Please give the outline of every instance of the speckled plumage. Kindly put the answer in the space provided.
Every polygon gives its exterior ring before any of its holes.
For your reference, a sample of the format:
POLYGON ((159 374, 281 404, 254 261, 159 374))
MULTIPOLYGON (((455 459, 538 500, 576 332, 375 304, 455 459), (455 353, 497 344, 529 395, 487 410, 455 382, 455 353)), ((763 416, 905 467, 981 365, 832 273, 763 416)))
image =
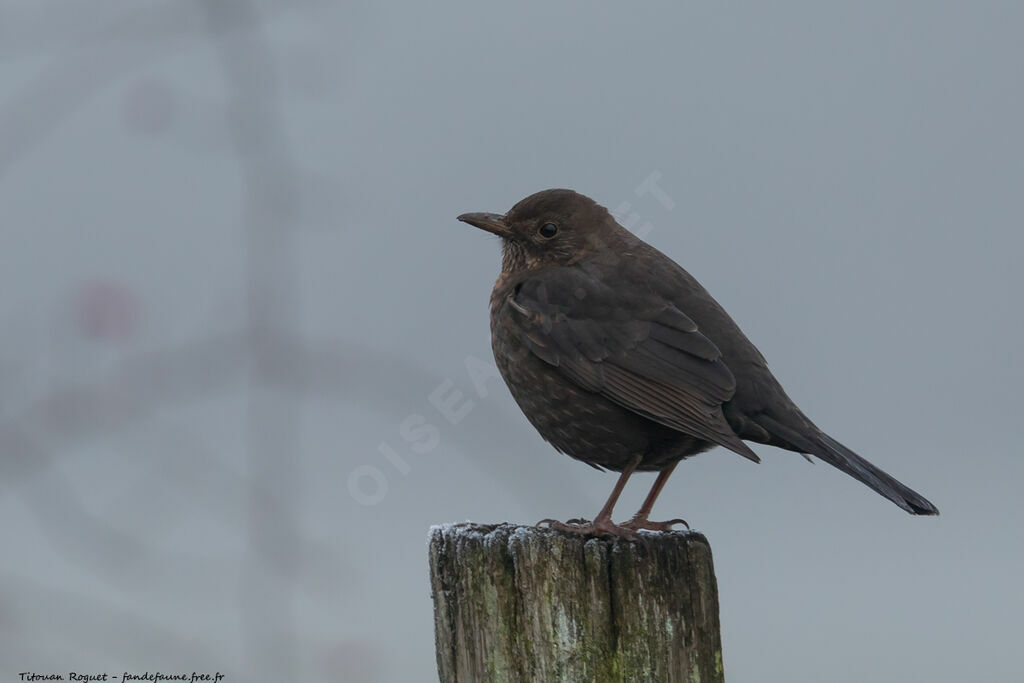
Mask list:
POLYGON ((660 470, 672 462, 709 449, 715 445, 654 422, 566 379, 559 369, 530 352, 520 336, 511 330, 516 313, 507 302, 519 278, 503 274, 492 292, 491 303, 492 348, 499 371, 524 414, 541 435, 560 452, 599 468, 621 471, 637 453, 644 456, 637 469, 643 471, 660 470))

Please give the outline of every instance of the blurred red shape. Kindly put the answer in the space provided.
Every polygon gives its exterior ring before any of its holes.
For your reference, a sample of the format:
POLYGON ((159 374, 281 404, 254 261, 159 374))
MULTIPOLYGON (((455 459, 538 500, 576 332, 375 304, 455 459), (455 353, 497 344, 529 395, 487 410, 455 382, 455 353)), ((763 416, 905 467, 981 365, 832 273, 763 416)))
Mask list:
POLYGON ((141 302, 135 293, 126 285, 111 281, 94 281, 83 284, 74 295, 73 308, 80 331, 87 337, 105 340, 115 340, 128 338, 137 328, 141 315, 141 302))

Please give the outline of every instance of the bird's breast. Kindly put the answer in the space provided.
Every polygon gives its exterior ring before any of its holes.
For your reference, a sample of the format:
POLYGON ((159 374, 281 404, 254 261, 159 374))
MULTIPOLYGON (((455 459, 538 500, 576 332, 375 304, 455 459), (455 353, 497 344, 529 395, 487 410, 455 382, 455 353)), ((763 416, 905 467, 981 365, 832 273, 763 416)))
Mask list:
POLYGON ((497 367, 517 404, 542 437, 560 451, 574 458, 596 466, 620 471, 638 454, 645 456, 639 470, 655 470, 685 455, 705 449, 706 445, 646 419, 614 403, 598 393, 583 388, 565 376, 558 367, 538 358, 523 342, 520 315, 508 301, 514 292, 515 282, 499 279, 491 298, 491 320, 492 348, 497 367))

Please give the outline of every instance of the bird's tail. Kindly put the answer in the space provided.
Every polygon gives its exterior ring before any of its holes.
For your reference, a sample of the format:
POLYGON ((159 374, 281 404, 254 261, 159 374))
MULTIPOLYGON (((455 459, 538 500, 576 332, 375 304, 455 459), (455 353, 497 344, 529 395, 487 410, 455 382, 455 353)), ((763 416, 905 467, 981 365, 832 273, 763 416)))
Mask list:
POLYGON ((939 511, 934 504, 820 430, 813 436, 806 436, 782 424, 778 421, 768 418, 770 425, 763 425, 771 431, 787 440, 804 452, 815 456, 860 481, 908 512, 917 515, 938 515, 939 511))
POLYGON ((917 515, 938 515, 939 511, 936 506, 922 496, 827 435, 822 433, 819 438, 822 448, 812 454, 859 480, 909 513, 917 515))

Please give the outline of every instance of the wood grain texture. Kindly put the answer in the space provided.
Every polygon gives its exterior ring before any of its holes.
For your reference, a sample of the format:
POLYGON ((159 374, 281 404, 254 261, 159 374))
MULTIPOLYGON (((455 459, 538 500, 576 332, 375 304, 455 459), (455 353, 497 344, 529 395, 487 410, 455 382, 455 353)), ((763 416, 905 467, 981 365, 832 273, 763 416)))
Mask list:
POLYGON ((708 539, 696 532, 642 533, 636 542, 610 538, 589 538, 532 527, 464 524, 431 528, 429 550, 438 668, 442 683, 543 681, 594 682, 644 681, 702 683, 723 682, 716 582, 708 539))

